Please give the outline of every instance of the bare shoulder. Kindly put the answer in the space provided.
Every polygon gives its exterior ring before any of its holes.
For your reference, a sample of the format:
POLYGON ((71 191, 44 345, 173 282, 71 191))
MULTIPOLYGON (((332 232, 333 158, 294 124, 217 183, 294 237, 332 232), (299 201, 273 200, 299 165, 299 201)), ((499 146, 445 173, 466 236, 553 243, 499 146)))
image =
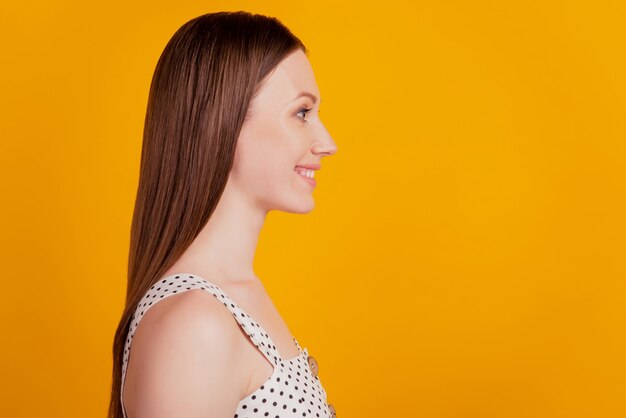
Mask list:
POLYGON ((240 348, 238 326, 231 313, 216 297, 202 289, 193 289, 166 298, 153 305, 143 316, 133 336, 124 388, 124 404, 128 418, 190 417, 232 417, 247 384, 245 374, 238 372, 240 348))

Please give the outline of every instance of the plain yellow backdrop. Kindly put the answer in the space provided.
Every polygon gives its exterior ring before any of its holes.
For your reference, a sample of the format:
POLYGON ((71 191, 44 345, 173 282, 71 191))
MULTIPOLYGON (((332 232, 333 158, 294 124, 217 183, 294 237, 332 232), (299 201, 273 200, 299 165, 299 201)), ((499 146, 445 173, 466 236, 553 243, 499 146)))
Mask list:
POLYGON ((323 99, 320 115, 339 146, 337 154, 324 160, 315 192, 316 208, 305 216, 272 211, 262 232, 255 267, 293 333, 318 359, 320 376, 339 417, 518 418, 626 417, 626 143, 626 7, 623 1, 435 1, 419 2, 154 1, 124 2, 4 2, 0 8, 2 51, 0 55, 2 214, 2 415, 9 417, 104 417, 109 398, 112 337, 122 309, 130 224, 137 183, 143 124, 150 78, 165 43, 185 21, 204 13, 222 10, 246 10, 277 17, 306 43, 323 99))

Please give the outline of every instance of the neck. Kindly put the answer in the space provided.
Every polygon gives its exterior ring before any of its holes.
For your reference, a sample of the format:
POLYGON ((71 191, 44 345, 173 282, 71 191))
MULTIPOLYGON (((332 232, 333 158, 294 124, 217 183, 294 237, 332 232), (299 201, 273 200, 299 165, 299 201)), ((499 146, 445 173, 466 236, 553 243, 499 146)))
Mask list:
POLYGON ((244 198, 232 189, 227 187, 224 191, 215 210, 207 223, 191 245, 184 253, 182 257, 169 269, 167 275, 181 272, 196 273, 207 280, 218 283, 253 280, 259 280, 253 269, 253 263, 260 232, 264 224, 267 213, 261 209, 248 199, 244 198))

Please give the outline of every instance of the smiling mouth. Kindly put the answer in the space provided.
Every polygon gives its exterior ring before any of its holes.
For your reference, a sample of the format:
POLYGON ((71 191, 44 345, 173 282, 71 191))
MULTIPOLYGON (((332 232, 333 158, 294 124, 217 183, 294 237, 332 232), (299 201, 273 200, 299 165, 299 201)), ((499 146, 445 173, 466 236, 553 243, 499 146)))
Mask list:
POLYGON ((294 170, 295 171, 302 176, 309 178, 314 178, 314 172, 315 170, 303 168, 303 167, 296 166, 294 170))
POLYGON ((296 167, 295 171, 297 175, 310 185, 314 187, 315 185, 316 187, 316 181, 314 178, 314 170, 303 169, 300 167, 296 167))

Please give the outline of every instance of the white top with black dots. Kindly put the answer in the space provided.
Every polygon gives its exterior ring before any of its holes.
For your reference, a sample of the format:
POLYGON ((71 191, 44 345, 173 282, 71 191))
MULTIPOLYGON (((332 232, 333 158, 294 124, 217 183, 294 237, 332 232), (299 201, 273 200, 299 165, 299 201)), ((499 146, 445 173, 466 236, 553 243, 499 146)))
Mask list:
POLYGON ((124 348, 121 385, 121 400, 123 415, 126 417, 123 401, 123 389, 132 338, 141 319, 148 309, 162 299, 192 289, 203 289, 212 294, 226 306, 254 344, 270 362, 274 368, 272 375, 258 388, 240 401, 234 414, 234 418, 255 418, 259 417, 282 418, 294 417, 335 418, 336 414, 334 407, 326 402, 327 396, 317 374, 317 362, 309 355, 306 346, 303 350, 294 336, 293 339, 299 351, 298 355, 290 359, 282 359, 272 340, 264 329, 216 285, 194 274, 180 273, 163 278, 149 289, 140 301, 132 317, 124 348))

